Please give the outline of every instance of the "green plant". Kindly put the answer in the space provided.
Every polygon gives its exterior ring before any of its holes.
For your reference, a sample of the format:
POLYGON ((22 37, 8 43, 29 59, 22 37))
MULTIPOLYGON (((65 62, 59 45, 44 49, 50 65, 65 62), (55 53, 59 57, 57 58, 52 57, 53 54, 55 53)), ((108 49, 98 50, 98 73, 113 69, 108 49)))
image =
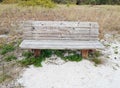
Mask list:
POLYGON ((43 60, 44 62, 45 58, 47 58, 51 57, 51 56, 53 53, 59 57, 61 57, 63 60, 68 61, 68 60, 71 61, 76 61, 77 62, 82 60, 82 57, 79 55, 74 52, 76 51, 72 51, 58 50, 41 50, 41 55, 38 57, 34 57, 32 53, 30 52, 23 52, 23 54, 22 55, 26 57, 22 60, 18 61, 22 66, 26 66, 33 65, 39 67, 37 66, 42 66, 41 62, 42 63, 43 60), (65 52, 69 52, 67 53, 71 54, 73 55, 64 56, 65 52))
POLYGON ((118 51, 114 51, 115 54, 118 54, 118 51))
POLYGON ((74 55, 65 56, 63 59, 66 61, 70 60, 68 61, 74 61, 78 62, 82 60, 82 57, 78 54, 72 54, 74 55))
POLYGON ((61 57, 63 60, 68 61, 76 61, 77 62, 82 60, 82 59, 81 55, 77 54, 76 53, 75 51, 65 50, 55 50, 54 53, 55 54, 59 57, 61 57), (64 56, 64 55, 67 51, 68 55, 69 56, 64 56), (73 55, 70 55, 71 54, 73 55))
POLYGON ((95 65, 99 64, 103 64, 102 63, 101 59, 95 58, 92 59, 92 60, 95 64, 95 65))
POLYGON ((47 56, 47 58, 51 56, 53 51, 51 50, 42 50, 41 53, 41 57, 46 58, 47 56))
POLYGON ((94 57, 99 57, 101 55, 100 51, 95 51, 93 54, 94 57))
POLYGON ((26 51, 25 51, 21 54, 25 57, 28 58, 32 56, 33 55, 32 52, 28 51, 30 52, 26 51))
POLYGON ((2 46, 0 54, 1 53, 3 55, 16 49, 15 48, 13 45, 9 44, 6 44, 2 46))
POLYGON ((22 55, 26 57, 22 60, 18 61, 22 66, 26 66, 33 65, 39 67, 37 66, 42 66, 41 62, 42 63, 43 60, 44 62, 45 58, 50 57, 52 54, 52 50, 42 50, 41 53, 42 54, 38 57, 34 57, 32 53, 30 52, 23 52, 23 54, 22 55))
POLYGON ((57 54, 57 56, 62 58, 64 55, 65 51, 63 50, 55 50, 53 51, 56 56, 57 54))
POLYGON ((6 57, 5 60, 5 61, 9 61, 16 60, 18 58, 13 55, 10 55, 6 57))
POLYGON ((25 6, 34 6, 39 5, 43 7, 46 7, 51 8, 55 7, 54 1, 53 3, 52 0, 22 0, 20 3, 20 5, 25 6))
POLYGON ((42 63, 43 59, 42 57, 36 57, 38 58, 32 57, 28 58, 24 58, 23 60, 18 61, 22 66, 26 66, 33 65, 39 67, 37 66, 42 66, 41 61, 42 63))

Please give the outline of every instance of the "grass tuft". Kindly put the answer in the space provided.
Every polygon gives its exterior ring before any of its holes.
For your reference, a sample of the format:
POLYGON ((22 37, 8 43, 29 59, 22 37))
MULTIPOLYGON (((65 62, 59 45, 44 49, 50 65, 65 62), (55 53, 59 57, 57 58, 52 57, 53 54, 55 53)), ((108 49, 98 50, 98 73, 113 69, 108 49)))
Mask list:
POLYGON ((82 60, 82 56, 81 56, 78 54, 73 54, 75 55, 66 56, 63 58, 66 62, 66 60, 69 61, 74 61, 78 62, 82 60))
POLYGON ((61 50, 42 50, 41 53, 42 54, 38 57, 34 57, 32 53, 30 52, 23 52, 23 54, 22 54, 25 58, 22 60, 18 61, 22 66, 26 66, 33 65, 39 67, 40 66, 41 68, 42 64, 41 65, 42 61, 45 61, 45 59, 51 57, 52 54, 58 55, 57 56, 62 58, 63 60, 68 61, 76 61, 77 62, 82 60, 81 54, 80 56, 78 53, 77 55, 75 51, 71 51, 61 50), (68 56, 64 56, 66 52, 68 52, 68 56))
POLYGON ((3 55, 16 49, 15 48, 13 45, 9 44, 6 44, 2 46, 0 54, 1 53, 3 55))
POLYGON ((27 58, 31 57, 33 55, 32 52, 28 52, 26 51, 22 53, 22 57, 23 56, 27 58))
POLYGON ((10 55, 6 57, 5 60, 5 61, 9 61, 16 60, 18 58, 13 55, 10 55))
POLYGON ((96 64, 94 65, 102 64, 102 60, 97 58, 95 58, 91 60, 96 64))

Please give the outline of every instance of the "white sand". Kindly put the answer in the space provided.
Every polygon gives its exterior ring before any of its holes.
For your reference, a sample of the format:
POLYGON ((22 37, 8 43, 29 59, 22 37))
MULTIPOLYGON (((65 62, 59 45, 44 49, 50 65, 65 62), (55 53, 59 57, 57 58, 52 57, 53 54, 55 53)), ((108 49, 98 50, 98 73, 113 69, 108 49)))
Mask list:
MULTIPOLYGON (((120 88, 120 42, 116 41, 113 42, 107 43, 111 45, 110 46, 104 50, 101 51, 105 54, 104 58, 102 58, 104 61, 104 63, 100 65, 96 66, 94 66, 94 63, 89 61, 90 60, 81 60, 83 61, 76 63, 78 62, 69 62, 63 63, 61 60, 60 63, 62 62, 62 64, 54 65, 56 64, 51 63, 47 64, 43 62, 43 67, 35 68, 37 67, 31 66, 28 68, 26 68, 22 75, 22 77, 17 81, 20 83, 26 88, 120 88), (118 52, 117 54, 113 53, 117 51, 118 52), (110 58, 107 58, 108 57, 110 58)), ((58 63, 60 62, 58 61, 57 61, 58 63)), ((59 58, 58 60, 60 60, 59 58)))

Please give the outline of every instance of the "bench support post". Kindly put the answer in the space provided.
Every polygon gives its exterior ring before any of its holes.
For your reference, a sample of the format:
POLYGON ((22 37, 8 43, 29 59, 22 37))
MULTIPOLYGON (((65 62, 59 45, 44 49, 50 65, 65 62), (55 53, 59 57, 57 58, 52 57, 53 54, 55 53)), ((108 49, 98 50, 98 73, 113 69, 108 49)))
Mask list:
POLYGON ((40 50, 38 49, 33 49, 34 56, 36 57, 40 56, 40 50))
POLYGON ((88 51, 90 50, 82 50, 82 57, 84 58, 88 58, 88 51))

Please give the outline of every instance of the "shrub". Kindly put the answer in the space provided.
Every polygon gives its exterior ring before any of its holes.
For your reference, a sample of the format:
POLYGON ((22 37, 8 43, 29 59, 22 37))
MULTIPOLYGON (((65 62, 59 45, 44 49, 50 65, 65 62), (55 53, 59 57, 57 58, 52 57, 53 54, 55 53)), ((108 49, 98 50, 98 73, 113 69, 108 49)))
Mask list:
POLYGON ((11 44, 6 44, 2 46, 1 51, 2 56, 3 55, 14 50, 16 48, 11 44))
POLYGON ((3 3, 7 4, 11 4, 16 3, 19 1, 17 0, 3 0, 3 3))
POLYGON ((25 6, 34 6, 39 5, 43 7, 46 7, 51 8, 55 7, 54 1, 53 3, 51 0, 22 0, 20 3, 20 5, 25 6))
POLYGON ((5 60, 5 61, 9 61, 16 60, 18 58, 13 55, 10 55, 6 57, 5 60))

